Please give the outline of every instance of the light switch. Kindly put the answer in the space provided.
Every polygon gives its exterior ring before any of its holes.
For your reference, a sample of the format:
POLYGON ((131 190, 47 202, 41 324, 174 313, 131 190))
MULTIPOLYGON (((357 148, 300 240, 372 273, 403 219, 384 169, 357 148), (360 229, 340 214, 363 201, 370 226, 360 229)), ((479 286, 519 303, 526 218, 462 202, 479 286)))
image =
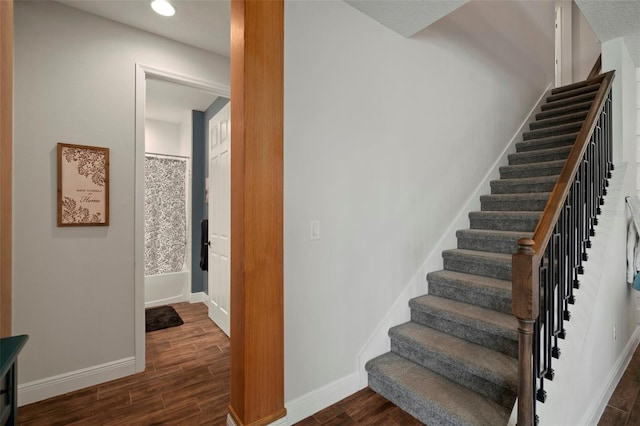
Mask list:
POLYGON ((310 232, 309 236, 310 240, 319 240, 320 238, 320 222, 317 220, 313 220, 311 221, 310 222, 310 232))

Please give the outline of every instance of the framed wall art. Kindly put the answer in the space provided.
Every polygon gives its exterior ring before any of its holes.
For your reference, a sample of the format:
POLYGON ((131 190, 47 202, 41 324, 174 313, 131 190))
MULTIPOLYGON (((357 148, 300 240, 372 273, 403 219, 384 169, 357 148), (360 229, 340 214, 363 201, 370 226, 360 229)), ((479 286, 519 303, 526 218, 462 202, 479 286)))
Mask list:
POLYGON ((109 149, 89 146, 57 143, 57 226, 109 226, 109 149))

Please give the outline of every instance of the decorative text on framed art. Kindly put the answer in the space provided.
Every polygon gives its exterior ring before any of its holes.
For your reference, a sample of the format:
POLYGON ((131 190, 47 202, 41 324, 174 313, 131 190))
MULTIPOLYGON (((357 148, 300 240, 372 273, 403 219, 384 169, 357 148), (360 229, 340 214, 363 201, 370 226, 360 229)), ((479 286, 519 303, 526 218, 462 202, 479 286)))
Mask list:
POLYGON ((57 226, 109 226, 109 149, 89 146, 57 143, 57 161, 58 165, 57 176, 57 226))

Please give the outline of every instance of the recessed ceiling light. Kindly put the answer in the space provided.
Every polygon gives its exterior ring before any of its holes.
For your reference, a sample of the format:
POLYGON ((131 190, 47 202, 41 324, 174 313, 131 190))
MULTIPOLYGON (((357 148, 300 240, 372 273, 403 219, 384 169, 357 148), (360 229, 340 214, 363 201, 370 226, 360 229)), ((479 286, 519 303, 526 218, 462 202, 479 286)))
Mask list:
POLYGON ((175 8, 166 0, 154 0, 151 4, 152 9, 157 13, 164 16, 173 16, 175 13, 175 8))

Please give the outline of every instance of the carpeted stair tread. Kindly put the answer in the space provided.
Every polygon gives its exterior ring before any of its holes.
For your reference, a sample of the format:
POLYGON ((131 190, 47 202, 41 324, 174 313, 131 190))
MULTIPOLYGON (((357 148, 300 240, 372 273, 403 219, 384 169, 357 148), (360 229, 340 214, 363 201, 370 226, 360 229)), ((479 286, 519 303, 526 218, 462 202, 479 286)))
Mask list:
POLYGON ((389 352, 370 361, 365 365, 370 377, 369 386, 378 393, 393 401, 404 410, 419 420, 431 426, 444 425, 466 426, 479 425, 506 425, 512 411, 492 401, 475 392, 453 382, 396 354, 389 352))
POLYGON ((559 116, 536 121, 529 124, 530 130, 543 129, 541 128, 553 127, 559 125, 577 122, 583 122, 586 117, 588 113, 588 110, 578 112, 574 112, 564 115, 559 116))
MULTIPOLYGON (((518 340, 517 325, 517 319, 512 315, 507 314, 461 302, 456 301, 431 295, 424 295, 410 300, 409 304, 412 311, 421 312, 430 312, 441 318, 445 318, 458 324, 463 324, 478 330, 486 331, 516 342, 518 340)), ((430 326, 430 324, 424 324, 423 325, 430 326)))
POLYGON ((582 126, 583 122, 581 120, 576 122, 567 123, 523 132, 523 140, 527 141, 528 140, 538 139, 556 135, 563 135, 565 134, 579 132, 582 126))
POLYGON ((593 101, 595 99, 597 92, 593 92, 569 98, 547 103, 542 105, 541 108, 542 111, 547 111, 568 106, 574 104, 593 101))
POLYGON ((539 163, 560 160, 565 160, 571 153, 572 145, 553 148, 540 149, 534 151, 518 152, 508 155, 509 165, 517 165, 535 163, 539 163))
POLYGON ((472 303, 485 308, 508 314, 512 313, 511 292, 511 281, 471 274, 446 270, 439 270, 441 271, 432 272, 427 275, 427 280, 429 284, 429 294, 440 297, 467 303, 472 303))
POLYGON ((511 280, 511 275, 512 259, 510 254, 488 252, 476 250, 460 249, 451 249, 442 251, 443 265, 445 270, 477 275, 505 280, 511 280))
POLYGON ((542 211, 476 211, 469 213, 470 225, 470 229, 500 230, 501 231, 512 231, 533 232, 541 216, 542 211))
POLYGON ((547 97, 546 100, 547 103, 569 98, 573 98, 573 97, 589 93, 596 92, 600 89, 600 84, 593 84, 590 85, 574 88, 557 93, 552 93, 552 95, 547 97))
POLYGON ((579 88, 591 85, 598 85, 601 83, 591 81, 589 80, 584 80, 582 81, 581 81, 562 86, 554 88, 551 90, 551 94, 553 95, 573 90, 577 88, 579 88))
POLYGON ((539 112, 535 116, 536 120, 541 120, 554 117, 565 115, 569 113, 581 111, 587 111, 591 108, 592 100, 586 101, 568 105, 561 107, 539 112))
POLYGON ((578 136, 578 132, 574 133, 571 133, 543 138, 519 142, 516 143, 516 152, 519 153, 531 151, 535 151, 545 149, 556 148, 573 145, 578 136))
POLYGON ((561 160, 556 160, 538 163, 519 164, 507 166, 503 166, 499 168, 500 175, 501 179, 511 179, 560 175, 566 161, 563 159, 561 160))
POLYGON ((543 192, 551 192, 557 182, 558 176, 544 176, 540 177, 493 180, 490 183, 492 195, 501 194, 528 193, 543 192))
POLYGON ((500 194, 482 195, 480 198, 482 211, 543 211, 551 192, 534 192, 532 193, 518 193, 500 194))
MULTIPOLYGON (((452 365, 453 369, 460 370, 461 365, 465 367, 464 374, 476 376, 513 392, 517 392, 517 360, 513 358, 492 350, 419 324, 408 322, 389 329, 390 339, 404 342, 406 346, 414 347, 416 351, 442 360, 452 365)), ((430 366, 422 363, 420 357, 407 353, 396 352, 400 355, 427 368, 430 366)), ((451 378, 450 373, 445 376, 451 378)), ((482 389, 473 389, 477 391, 482 391, 482 389)))
POLYGON ((475 250, 509 254, 513 254, 517 249, 517 240, 521 238, 532 238, 532 232, 510 231, 506 231, 490 229, 465 229, 463 230, 458 230, 456 234, 459 249, 475 250))

